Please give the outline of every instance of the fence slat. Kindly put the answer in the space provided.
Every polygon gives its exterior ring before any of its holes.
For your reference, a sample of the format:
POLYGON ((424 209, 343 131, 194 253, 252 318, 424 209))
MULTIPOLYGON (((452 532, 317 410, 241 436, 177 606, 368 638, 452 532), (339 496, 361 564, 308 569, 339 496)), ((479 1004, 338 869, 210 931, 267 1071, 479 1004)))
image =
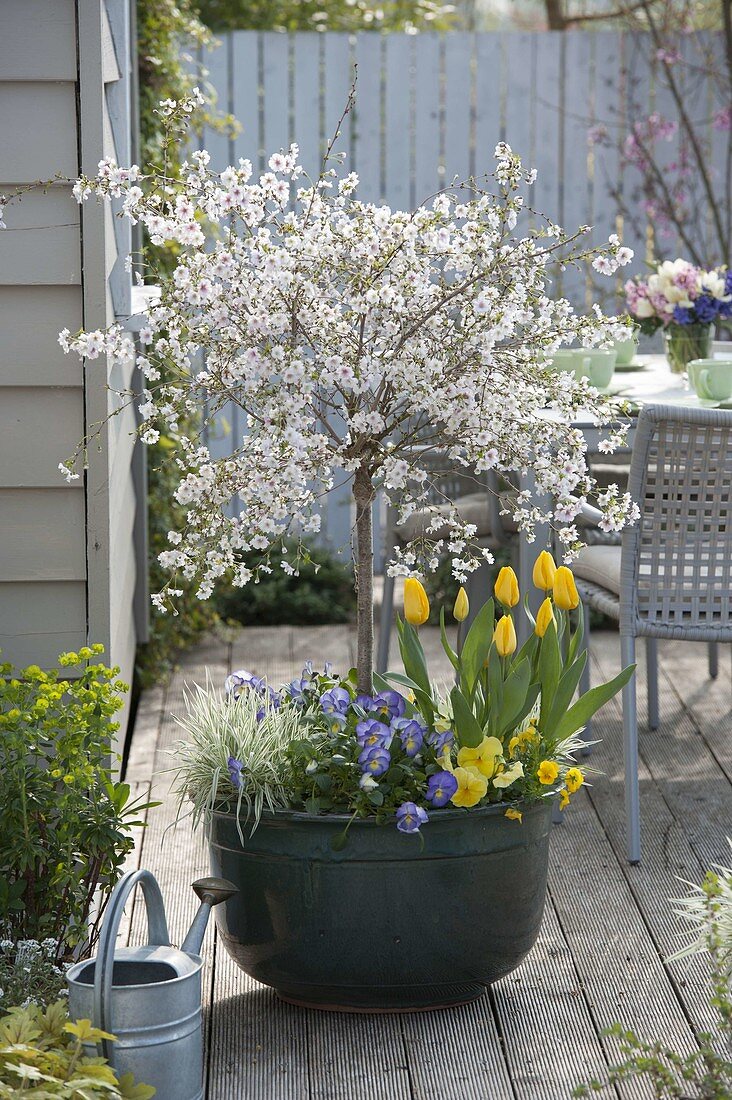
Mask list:
POLYGON ((506 96, 505 140, 527 165, 533 163, 534 157, 533 136, 534 138, 533 119, 534 35, 522 32, 509 32, 502 36, 505 53, 505 65, 504 72, 510 85, 510 94, 506 96))
POLYGON ((262 34, 263 57, 262 77, 263 87, 263 137, 264 157, 266 162, 272 153, 288 149, 290 143, 289 124, 289 39, 287 35, 275 32, 266 32, 262 34))
MULTIPOLYGON (((603 32, 601 40, 593 35, 591 45, 594 62, 594 100, 592 124, 598 135, 604 130, 608 137, 595 143, 592 148, 591 171, 588 184, 591 201, 591 214, 590 223, 593 227, 592 241, 597 242, 604 240, 617 229, 618 198, 609 198, 610 189, 623 187, 621 160, 618 144, 626 132, 626 125, 623 89, 623 47, 621 33, 603 32)), ((590 272, 588 276, 593 300, 605 305, 611 310, 618 305, 613 299, 620 279, 613 281, 590 272)), ((635 248, 635 238, 626 220, 623 230, 624 242, 635 248)), ((625 268, 624 272, 642 270, 644 249, 636 257, 631 269, 625 268)))
POLYGON ((457 175, 458 181, 464 180, 470 175, 474 165, 472 125, 472 68, 473 35, 456 31, 445 37, 445 171, 444 182, 449 185, 457 175))
MULTIPOLYGON (((588 184, 589 131, 592 124, 592 70, 591 39, 584 32, 570 31, 563 36, 562 81, 563 124, 562 143, 563 160, 560 175, 560 223, 570 233, 576 231, 579 225, 592 225, 591 193, 588 184)), ((562 295, 582 306, 586 301, 587 279, 586 270, 568 266, 562 274, 560 285, 562 295)))
POLYGON ((419 36, 415 58, 415 100, 416 110, 414 126, 415 142, 415 203, 421 203, 436 191, 441 183, 439 171, 441 115, 440 110, 440 39, 436 34, 428 33, 419 36))
POLYGON ((561 157, 561 140, 563 118, 561 96, 561 46, 562 32, 549 32, 535 37, 535 104, 533 154, 531 165, 537 169, 539 175, 530 195, 530 204, 553 221, 560 222, 561 213, 560 188, 563 175, 561 157))
MULTIPOLYGON (((646 119, 650 113, 651 97, 651 74, 647 61, 648 45, 639 36, 624 33, 622 41, 623 47, 623 68, 625 76, 625 88, 623 124, 623 133, 629 135, 634 121, 646 119)), ((635 267, 641 269, 647 250, 647 230, 649 223, 644 204, 643 175, 634 165, 625 160, 623 166, 622 184, 624 203, 632 208, 637 214, 632 221, 625 219, 624 240, 635 252, 635 267)), ((604 208, 603 220, 606 224, 612 220, 613 206, 600 208, 600 202, 604 196, 598 194, 598 210, 604 208)), ((600 218, 595 220, 599 228, 600 218)))
POLYGON ((475 171, 478 178, 492 172, 495 163, 493 155, 495 148, 502 136, 502 84, 503 80, 501 38, 496 35, 478 34, 476 38, 476 82, 475 171))
MULTIPOLYGON (((323 138, 324 150, 332 139, 347 103, 350 90, 353 83, 353 66, 349 38, 341 34, 325 33, 324 38, 324 122, 325 130, 323 138)), ((351 142, 352 116, 350 112, 340 125, 340 135, 334 147, 334 151, 347 153, 346 170, 352 170, 351 161, 351 142)))
POLYGON ((355 140, 356 144, 355 163, 360 182, 358 195, 361 200, 369 202, 379 202, 381 198, 381 121, 382 37, 371 32, 362 32, 356 36, 356 56, 358 77, 355 125, 355 140))
POLYGON ((238 31, 233 33, 232 55, 233 63, 232 84, 233 94, 232 113, 242 127, 233 139, 235 159, 244 158, 250 160, 255 173, 260 172, 260 151, 262 144, 259 125, 258 34, 238 31))
POLYGON ((386 55, 385 62, 385 80, 386 84, 384 137, 385 153, 385 185, 388 204, 394 209, 405 209, 411 205, 411 149, 412 143, 411 110, 411 53, 412 41, 410 37, 390 35, 385 38, 386 55))
MULTIPOLYGON (((203 78, 210 89, 215 89, 216 97, 215 110, 225 113, 230 112, 229 93, 229 48, 227 39, 222 38, 214 49, 203 51, 201 62, 204 70, 208 70, 208 75, 203 78)), ((221 130, 205 125, 202 138, 203 146, 211 156, 210 166, 212 170, 219 172, 226 168, 230 162, 229 136, 221 130)))
POLYGON ((320 108, 320 35, 311 33, 294 35, 294 101, 293 105, 294 127, 294 140, 298 143, 300 150, 300 160, 309 176, 314 179, 319 171, 321 161, 320 108))

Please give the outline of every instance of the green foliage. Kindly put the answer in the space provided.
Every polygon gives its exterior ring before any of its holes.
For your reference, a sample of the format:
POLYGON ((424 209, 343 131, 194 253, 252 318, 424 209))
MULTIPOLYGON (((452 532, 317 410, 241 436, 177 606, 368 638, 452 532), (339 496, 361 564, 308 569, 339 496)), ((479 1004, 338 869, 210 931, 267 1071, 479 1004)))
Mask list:
POLYGON ((58 1001, 44 1010, 35 1004, 13 1009, 0 1019, 0 1098, 32 1097, 45 1098, 62 1097, 71 1100, 95 1100, 99 1098, 123 1098, 127 1100, 147 1100, 155 1094, 155 1088, 135 1083, 131 1073, 119 1079, 103 1058, 85 1055, 83 1044, 93 1044, 104 1038, 115 1038, 93 1027, 88 1019, 70 1023, 65 1003, 58 1001))
POLYGON ((261 555, 248 555, 244 562, 255 574, 255 580, 244 587, 221 586, 213 599, 214 605, 222 619, 235 621, 243 625, 311 625, 349 622, 355 610, 355 596, 352 569, 325 549, 287 543, 284 554, 280 546, 272 551, 267 562, 268 572, 261 572, 261 555), (295 570, 295 575, 289 575, 282 568, 283 561, 295 570))
MULTIPOLYGON (((594 1080, 577 1088, 572 1095, 583 1098, 604 1090, 607 1086, 640 1079, 647 1082, 657 1100, 728 1100, 732 1093, 732 1062, 719 1051, 730 1051, 732 1044, 732 1001, 729 963, 732 946, 729 930, 729 901, 732 879, 709 872, 691 905, 686 905, 686 917, 692 912, 703 941, 695 943, 693 950, 703 947, 711 963, 709 1001, 717 1020, 716 1033, 706 1032, 697 1035, 699 1049, 688 1055, 681 1055, 662 1040, 645 1041, 618 1022, 605 1033, 619 1042, 621 1060, 608 1070, 606 1081, 594 1080)), ((688 949, 678 955, 690 953, 688 949)))
POLYGON ((141 806, 129 803, 130 787, 111 778, 109 754, 112 734, 119 728, 113 717, 120 708, 126 685, 117 679, 119 669, 90 662, 104 651, 98 644, 59 656, 60 669, 45 672, 35 665, 17 671, 9 664, 0 665, 0 844, 0 929, 12 939, 59 940, 59 955, 96 938, 96 923, 89 932, 87 922, 97 889, 104 898, 116 882, 125 857, 134 844, 129 831, 141 806), (61 678, 68 669, 71 679, 61 678))
POLYGON ((452 6, 436 3, 431 0, 388 0, 372 5, 363 0, 201 0, 199 7, 202 20, 216 31, 236 29, 265 30, 323 30, 349 32, 372 29, 384 31, 425 30, 444 30, 459 24, 452 6))
POLYGON ((15 941, 0 939, 0 1014, 4 1008, 32 1002, 42 1005, 47 1005, 57 1000, 66 989, 65 969, 57 964, 58 944, 55 939, 47 939, 40 943, 35 940, 23 940, 15 941))

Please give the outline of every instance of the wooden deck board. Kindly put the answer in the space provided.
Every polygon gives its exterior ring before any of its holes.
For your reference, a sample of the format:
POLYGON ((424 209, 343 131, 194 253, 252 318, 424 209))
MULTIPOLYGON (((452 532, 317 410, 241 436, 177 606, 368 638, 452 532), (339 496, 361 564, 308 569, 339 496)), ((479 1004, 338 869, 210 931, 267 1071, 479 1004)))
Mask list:
MULTIPOLYGON (((666 961, 679 944, 679 926, 667 899, 684 892, 678 877, 698 881, 711 861, 727 859, 726 835, 732 834, 729 662, 722 659, 717 683, 707 680, 705 647, 660 646, 662 727, 651 734, 641 716, 641 770, 644 858, 639 868, 625 863, 621 715, 618 700, 608 705, 595 724, 595 736, 603 740, 586 763, 599 770, 551 838, 550 893, 539 942, 520 968, 472 1005, 444 1012, 390 1016, 354 1016, 305 1011, 287 1005, 239 971, 210 930, 205 941, 204 997, 209 1045, 207 1097, 216 1100, 432 1100, 566 1100, 578 1083, 600 1074, 615 1050, 599 1031, 617 1019, 648 1038, 663 1036, 681 1051, 693 1048, 694 1032, 711 1026, 703 961, 666 961)), ((185 656, 164 693, 157 688, 142 697, 127 773, 139 791, 152 777, 152 793, 164 803, 151 811, 131 866, 140 862, 158 875, 166 900, 172 939, 180 943, 197 905, 189 883, 208 870, 204 840, 193 836, 187 819, 172 828, 177 808, 169 792, 170 751, 180 732, 172 716, 182 711, 184 683, 204 682, 207 667, 218 684, 232 668, 248 667, 278 684, 292 678, 310 657, 319 665, 330 659, 339 672, 354 662, 353 634, 346 626, 223 630, 185 656)), ((595 667, 609 677, 620 664, 617 635, 598 633, 592 641, 595 667)), ((449 682, 450 670, 435 631, 422 631, 432 675, 449 682)), ((137 904, 127 924, 133 942, 144 938, 142 907, 137 904)), ((640 1100, 651 1094, 636 1083, 605 1094, 640 1100)), ((646 714, 643 661, 638 681, 639 714, 646 714)))

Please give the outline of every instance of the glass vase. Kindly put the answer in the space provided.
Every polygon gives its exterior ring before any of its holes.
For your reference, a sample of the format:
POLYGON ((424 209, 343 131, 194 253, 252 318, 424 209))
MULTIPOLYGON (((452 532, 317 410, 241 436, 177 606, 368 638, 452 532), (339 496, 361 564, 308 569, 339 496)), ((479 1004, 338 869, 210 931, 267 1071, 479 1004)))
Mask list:
POLYGON ((673 373, 680 374, 685 373, 689 362, 695 359, 709 358, 712 338, 712 325, 699 323, 686 325, 670 323, 664 332, 665 352, 670 367, 673 373))

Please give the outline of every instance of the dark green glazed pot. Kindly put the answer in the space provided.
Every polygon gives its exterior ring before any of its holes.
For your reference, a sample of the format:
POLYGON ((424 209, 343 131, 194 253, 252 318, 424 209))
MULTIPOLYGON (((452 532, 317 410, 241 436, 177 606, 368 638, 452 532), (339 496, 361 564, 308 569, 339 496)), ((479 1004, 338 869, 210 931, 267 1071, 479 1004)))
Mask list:
POLYGON ((523 824, 505 818, 505 807, 434 811, 420 836, 399 834, 393 823, 378 826, 373 820, 352 821, 345 849, 333 852, 330 839, 342 832, 349 819, 339 815, 317 817, 295 812, 265 813, 253 836, 245 826, 242 846, 234 814, 214 813, 209 836, 212 873, 237 883, 240 892, 215 910, 219 933, 229 954, 249 976, 274 988, 282 999, 313 1007, 357 1011, 394 1011, 434 1008, 462 1003, 477 997, 487 985, 514 970, 534 944, 540 928, 546 892, 551 806, 549 799, 523 807, 523 824))

